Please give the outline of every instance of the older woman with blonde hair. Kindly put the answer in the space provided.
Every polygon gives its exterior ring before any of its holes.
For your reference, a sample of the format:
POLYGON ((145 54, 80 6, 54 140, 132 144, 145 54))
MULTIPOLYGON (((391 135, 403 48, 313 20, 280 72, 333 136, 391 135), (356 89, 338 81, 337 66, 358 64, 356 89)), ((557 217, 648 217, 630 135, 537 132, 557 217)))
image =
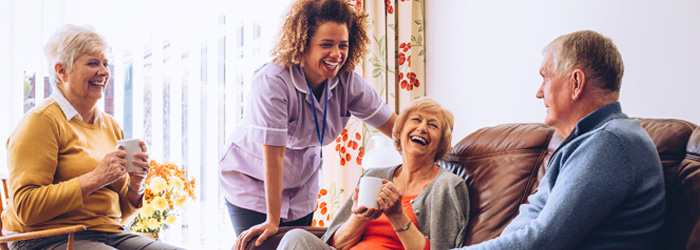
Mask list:
POLYGON ((227 141, 226 150, 219 163, 219 177, 231 220, 238 237, 236 248, 243 249, 250 238, 260 235, 255 244, 260 245, 267 237, 276 234, 279 226, 310 225, 319 190, 318 179, 323 160, 320 147, 331 143, 341 133, 352 115, 389 136, 396 116, 367 82, 353 70, 360 63, 369 43, 366 15, 344 0, 295 0, 284 18, 278 42, 273 51, 273 60, 256 70, 243 121, 227 141))
POLYGON ((465 180, 439 167, 435 162, 442 158, 450 148, 454 116, 430 98, 421 98, 414 101, 398 115, 393 131, 396 148, 403 155, 403 163, 397 166, 369 170, 362 175, 385 179, 377 201, 379 208, 369 208, 357 205, 359 188, 355 187, 355 193, 345 202, 323 236, 319 239, 309 232, 297 228, 286 233, 278 249, 448 249, 462 246, 467 230, 469 206, 468 191, 465 180))
MULTIPOLYGON (((106 53, 109 48, 104 38, 92 28, 64 24, 55 31, 46 45, 45 50, 54 86, 52 96, 27 112, 7 141, 10 190, 9 206, 2 213, 3 233, 8 235, 19 232, 28 232, 71 225, 84 225, 88 231, 75 233, 75 249, 179 249, 164 243, 154 241, 139 235, 127 233, 123 224, 142 204, 145 187, 144 181, 149 171, 148 157, 145 144, 141 142, 142 152, 135 152, 133 164, 142 169, 127 171, 126 151, 115 148, 118 139, 124 139, 123 131, 113 118, 97 108, 96 103, 102 97, 110 75, 106 53)), ((65 249, 67 244, 66 236, 55 236, 9 243, 10 249, 65 249)))

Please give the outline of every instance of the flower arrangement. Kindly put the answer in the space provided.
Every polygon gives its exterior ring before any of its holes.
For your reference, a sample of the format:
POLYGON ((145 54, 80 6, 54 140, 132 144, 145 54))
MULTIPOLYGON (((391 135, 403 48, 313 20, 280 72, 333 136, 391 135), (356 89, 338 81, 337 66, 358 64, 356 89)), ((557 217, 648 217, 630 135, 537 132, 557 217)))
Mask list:
POLYGON ((186 170, 182 170, 176 165, 168 162, 160 164, 151 159, 150 164, 151 168, 145 182, 146 187, 144 197, 143 205, 139 212, 131 223, 130 231, 141 233, 159 233, 166 224, 171 224, 175 222, 177 209, 183 207, 188 197, 193 200, 196 198, 194 193, 195 183, 194 178, 186 179, 186 170))

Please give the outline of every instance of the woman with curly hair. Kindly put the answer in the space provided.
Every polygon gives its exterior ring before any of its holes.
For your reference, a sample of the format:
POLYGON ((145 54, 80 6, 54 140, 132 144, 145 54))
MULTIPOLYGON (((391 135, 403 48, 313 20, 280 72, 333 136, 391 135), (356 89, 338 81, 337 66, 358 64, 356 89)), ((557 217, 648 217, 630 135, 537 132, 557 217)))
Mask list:
POLYGON ((396 116, 369 84, 353 71, 356 65, 362 60, 369 42, 367 35, 366 14, 360 12, 343 0, 297 0, 291 6, 285 17, 279 36, 279 41, 272 52, 273 61, 265 64, 256 70, 243 121, 227 141, 227 151, 222 155, 219 167, 220 179, 230 216, 238 237, 235 248, 242 249, 251 238, 260 235, 255 244, 259 245, 268 237, 275 234, 280 226, 310 225, 319 189, 318 180, 322 163, 321 146, 332 142, 343 130, 351 115, 355 116, 390 137, 396 116))

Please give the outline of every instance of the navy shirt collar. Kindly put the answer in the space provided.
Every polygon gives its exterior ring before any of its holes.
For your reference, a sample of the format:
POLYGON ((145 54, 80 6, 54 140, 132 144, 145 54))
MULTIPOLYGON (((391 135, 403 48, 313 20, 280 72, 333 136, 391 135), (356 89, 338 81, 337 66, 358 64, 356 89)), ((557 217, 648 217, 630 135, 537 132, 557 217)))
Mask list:
POLYGON ((575 137, 596 129, 611 120, 618 119, 628 119, 629 117, 622 112, 620 102, 613 102, 597 109, 578 121, 574 129, 570 135, 568 139, 575 137))

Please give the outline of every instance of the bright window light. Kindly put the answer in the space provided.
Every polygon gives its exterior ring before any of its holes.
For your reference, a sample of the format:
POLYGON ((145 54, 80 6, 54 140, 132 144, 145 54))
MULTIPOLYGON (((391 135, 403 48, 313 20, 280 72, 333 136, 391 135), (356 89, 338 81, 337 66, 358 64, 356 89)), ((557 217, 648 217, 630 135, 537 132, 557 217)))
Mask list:
MULTIPOLYGON (((43 47, 50 34, 60 25, 67 23, 92 26, 106 38, 111 47, 109 58, 112 77, 104 97, 98 104, 99 109, 112 114, 123 128, 127 138, 140 138, 148 143, 150 158, 160 162, 169 161, 187 169, 188 175, 197 179, 198 190, 196 202, 190 202, 175 222, 160 235, 163 241, 190 249, 230 249, 236 240, 218 183, 218 163, 226 139, 241 119, 253 71, 267 61, 283 14, 291 0, 238 1, 184 1, 146 0, 104 1, 76 0, 46 1, 4 0, 0 8, 0 31, 2 56, 0 60, 1 106, 0 141, 5 142, 26 109, 42 102, 51 91, 50 84, 44 83, 49 71, 43 53, 43 47)), ((6 150, 4 146, 0 150, 0 173, 7 172, 6 150)))

